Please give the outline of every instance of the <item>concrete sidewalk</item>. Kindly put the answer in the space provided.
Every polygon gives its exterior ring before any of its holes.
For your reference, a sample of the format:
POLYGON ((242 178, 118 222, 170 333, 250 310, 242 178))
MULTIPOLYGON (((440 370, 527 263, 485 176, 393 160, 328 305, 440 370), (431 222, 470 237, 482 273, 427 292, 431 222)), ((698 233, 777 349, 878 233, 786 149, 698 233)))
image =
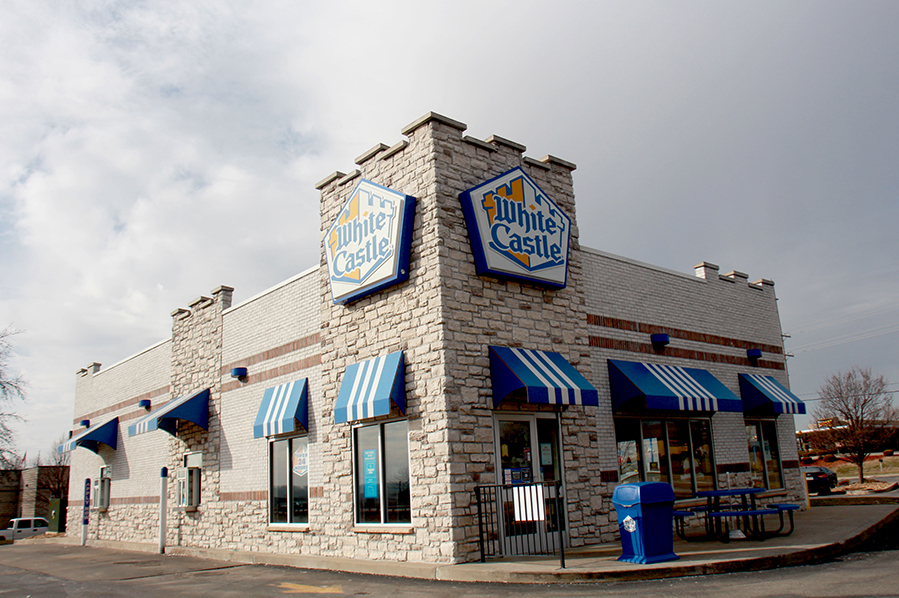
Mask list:
POLYGON ((220 569, 247 564, 285 565, 300 568, 454 581, 537 583, 566 583, 607 580, 636 580, 756 570, 809 563, 829 559, 853 550, 884 526, 899 518, 899 498, 875 496, 865 497, 840 497, 813 499, 813 508, 795 514, 796 530, 791 536, 772 538, 764 541, 734 540, 728 543, 675 541, 675 551, 681 558, 677 561, 648 565, 619 562, 620 544, 616 543, 566 550, 566 568, 561 570, 558 557, 520 557, 454 565, 374 561, 308 556, 238 552, 167 546, 167 555, 154 554, 155 546, 92 541, 84 548, 73 538, 33 538, 0 548, 0 564, 74 580, 115 580, 182 572, 220 569))

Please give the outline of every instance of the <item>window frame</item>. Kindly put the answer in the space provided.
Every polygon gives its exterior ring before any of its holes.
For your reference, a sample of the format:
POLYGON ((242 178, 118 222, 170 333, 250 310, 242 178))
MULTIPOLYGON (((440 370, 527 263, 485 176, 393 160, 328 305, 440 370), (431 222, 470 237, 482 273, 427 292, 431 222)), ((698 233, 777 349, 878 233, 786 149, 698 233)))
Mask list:
POLYGON ((526 413, 500 410, 494 412, 493 422, 494 436, 494 451, 495 469, 498 473, 499 483, 506 484, 502 465, 501 444, 501 434, 500 427, 503 422, 528 422, 530 427, 532 460, 532 478, 529 483, 547 483, 540 464, 539 439, 539 421, 552 422, 555 434, 555 441, 552 448, 554 475, 558 474, 558 479, 548 482, 550 485, 556 481, 561 482, 564 489, 565 479, 565 470, 563 460, 563 452, 561 443, 562 433, 559 412, 536 412, 526 413))
POLYGON ((411 454, 409 448, 409 427, 407 418, 392 418, 371 422, 359 422, 352 425, 351 436, 353 471, 353 504, 354 526, 359 527, 374 526, 380 528, 409 528, 413 523, 411 497, 411 454), (406 449, 406 466, 407 476, 406 480, 409 490, 409 501, 408 505, 409 513, 408 521, 402 521, 390 522, 387 503, 386 480, 387 467, 385 445, 386 441, 384 431, 385 426, 403 421, 406 425, 405 433, 406 449), (378 427, 377 454, 378 476, 378 493, 380 522, 364 521, 359 520, 360 508, 359 497, 360 480, 358 444, 358 434, 359 430, 372 427, 378 427))
POLYGON ((310 515, 309 452, 309 439, 308 434, 295 434, 287 436, 275 436, 267 438, 268 442, 268 494, 267 517, 269 526, 283 526, 295 528, 308 528, 310 515), (291 521, 293 514, 292 504, 295 497, 294 490, 292 464, 292 456, 295 451, 294 442, 301 439, 306 443, 307 468, 305 473, 306 483, 306 514, 305 521, 291 521), (286 462, 286 487, 287 491, 286 502, 286 521, 273 521, 275 493, 273 475, 275 471, 274 463, 276 446, 285 441, 287 449, 286 462))
MULTIPOLYGON (((747 429, 751 426, 757 426, 759 437, 759 442, 763 448, 767 440, 769 445, 776 449, 776 461, 778 465, 778 470, 777 472, 780 486, 775 488, 770 487, 770 477, 771 473, 768 468, 768 460, 764 458, 764 448, 762 455, 762 479, 764 483, 763 487, 767 490, 772 491, 778 491, 786 489, 783 464, 779 442, 779 438, 776 418, 753 417, 749 418, 744 417, 744 424, 747 429), (765 423, 769 424, 774 434, 773 443, 765 435, 765 423)), ((749 471, 751 483, 755 484, 755 480, 752 479, 752 463, 751 450, 749 446, 748 432, 747 434, 747 450, 750 457, 749 463, 750 467, 749 471)))
MULTIPOLYGON (((662 415, 652 415, 630 416, 622 415, 613 417, 613 423, 615 431, 616 457, 618 464, 619 483, 622 465, 620 462, 618 450, 619 441, 618 434, 618 422, 625 420, 637 422, 638 436, 636 449, 638 481, 646 481, 646 468, 643 461, 644 433, 644 422, 651 421, 660 422, 664 437, 665 481, 674 488, 671 477, 674 470, 672 466, 671 447, 668 422, 675 421, 685 422, 688 440, 688 449, 691 456, 695 451, 695 442, 693 431, 693 422, 703 421, 708 423, 709 444, 710 448, 709 460, 712 472, 713 489, 718 490, 717 472, 714 445, 714 437, 711 417, 693 417, 689 416, 677 417, 662 415)), ((697 491, 697 469, 695 459, 690 458, 690 478, 691 496, 676 496, 679 500, 693 497, 697 491)))
POLYGON ((107 512, 111 503, 111 469, 109 465, 104 465, 99 467, 99 471, 94 493, 93 501, 95 504, 93 508, 98 512, 102 513, 107 512))

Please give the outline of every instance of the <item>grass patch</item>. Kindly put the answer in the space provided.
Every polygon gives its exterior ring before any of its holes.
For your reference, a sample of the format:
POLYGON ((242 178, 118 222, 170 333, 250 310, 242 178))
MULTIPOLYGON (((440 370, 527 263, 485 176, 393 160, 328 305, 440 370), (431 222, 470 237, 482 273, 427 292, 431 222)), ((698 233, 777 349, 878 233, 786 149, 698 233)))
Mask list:
MULTIPOLYGON (((864 473, 865 477, 872 476, 882 473, 888 473, 895 474, 899 473, 899 456, 892 456, 888 457, 883 457, 883 468, 881 469, 879 461, 879 457, 865 462, 864 469, 864 473)), ((835 471, 839 477, 844 478, 858 477, 858 469, 856 465, 839 460, 832 463, 823 465, 835 471)))

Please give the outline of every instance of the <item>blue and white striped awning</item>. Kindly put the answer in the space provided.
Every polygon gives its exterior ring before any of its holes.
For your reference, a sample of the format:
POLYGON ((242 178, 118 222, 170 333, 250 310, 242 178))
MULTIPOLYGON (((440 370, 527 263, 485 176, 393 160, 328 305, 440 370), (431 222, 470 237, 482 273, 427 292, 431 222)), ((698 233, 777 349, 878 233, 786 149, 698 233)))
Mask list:
POLYGON ((758 415, 794 414, 806 414, 806 408, 802 400, 787 389, 773 377, 754 374, 739 374, 740 389, 743 402, 743 413, 758 415))
POLYGON ((384 356, 375 358, 348 366, 345 370, 335 408, 335 423, 343 423, 390 414, 392 402, 405 414, 404 353, 400 351, 384 356))
POLYGON ((598 391, 563 357, 558 353, 525 349, 490 346, 489 350, 494 408, 512 393, 523 389, 528 403, 598 406, 598 391))
POLYGON ((59 454, 71 451, 80 446, 88 449, 96 453, 99 453, 99 444, 103 444, 109 447, 113 450, 117 450, 118 421, 118 417, 116 417, 98 426, 91 427, 74 436, 64 443, 58 446, 57 451, 59 454))
POLYGON ((307 377, 271 388, 266 389, 253 427, 254 438, 262 438, 296 431, 298 423, 303 429, 308 430, 308 382, 307 377))
POLYGON ((609 375, 613 410, 625 406, 629 408, 646 409, 692 411, 711 411, 742 412, 742 404, 739 398, 708 371, 699 369, 657 364, 632 362, 619 360, 608 360, 609 375))
POLYGON ((128 431, 129 436, 133 436, 158 429, 162 429, 172 435, 176 435, 178 420, 189 421, 204 429, 208 429, 208 404, 210 393, 209 389, 205 389, 198 392, 181 397, 172 401, 129 426, 128 431))

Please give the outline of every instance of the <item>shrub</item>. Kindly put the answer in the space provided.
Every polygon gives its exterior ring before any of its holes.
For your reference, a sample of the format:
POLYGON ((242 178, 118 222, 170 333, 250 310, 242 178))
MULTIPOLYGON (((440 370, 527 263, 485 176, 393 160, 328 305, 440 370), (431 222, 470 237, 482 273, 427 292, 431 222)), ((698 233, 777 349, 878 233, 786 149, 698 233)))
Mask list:
POLYGON ((886 456, 893 456, 894 452, 894 450, 892 449, 887 449, 883 451, 883 455, 886 456))
POLYGON ((802 465, 810 465, 813 463, 813 459, 810 457, 803 457, 801 460, 802 465))
POLYGON ((836 457, 832 454, 828 454, 823 457, 824 462, 828 463, 832 463, 836 461, 836 457))

